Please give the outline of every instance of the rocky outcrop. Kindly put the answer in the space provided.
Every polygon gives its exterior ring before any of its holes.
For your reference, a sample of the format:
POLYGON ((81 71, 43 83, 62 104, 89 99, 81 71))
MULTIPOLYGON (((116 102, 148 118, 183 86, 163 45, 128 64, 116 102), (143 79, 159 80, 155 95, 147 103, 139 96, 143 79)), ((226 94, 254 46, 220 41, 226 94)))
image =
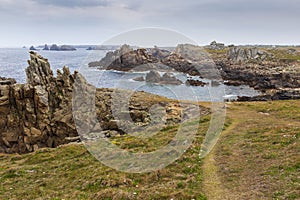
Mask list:
POLYGON ((180 85, 184 83, 180 80, 176 78, 174 74, 169 72, 165 73, 161 76, 158 71, 150 71, 150 72, 146 74, 146 78, 142 77, 138 77, 133 79, 133 80, 141 82, 143 82, 145 81, 149 83, 153 83, 165 85, 180 85))
POLYGON ((123 45, 120 49, 113 52, 108 52, 104 58, 99 61, 89 63, 89 67, 99 67, 102 69, 110 70, 127 71, 133 70, 134 71, 148 71, 153 70, 170 71, 174 71, 183 72, 192 75, 200 75, 200 73, 195 66, 195 62, 203 61, 208 58, 203 49, 198 46, 186 44, 182 45, 178 45, 174 52, 172 53, 166 50, 161 50, 156 47, 152 49, 142 49, 142 48, 134 50, 128 45, 123 45))
POLYGON ((158 59, 157 59, 150 54, 149 55, 146 49, 141 49, 133 50, 130 46, 125 44, 121 46, 121 48, 113 52, 108 52, 104 58, 99 61, 89 63, 90 68, 91 67, 101 67, 102 69, 111 70, 125 71, 129 71, 133 69, 138 66, 139 67, 134 70, 138 71, 142 71, 151 69, 155 69, 155 66, 150 64, 158 62, 158 59))
POLYGON ((55 44, 53 44, 50 48, 51 51, 74 51, 77 49, 73 47, 72 46, 66 45, 59 46, 55 44))
POLYGON ((31 58, 28 62, 29 66, 26 70, 27 78, 27 84, 14 84, 11 82, 0 86, 0 138, 0 152, 11 153, 23 153, 30 152, 36 149, 44 147, 54 147, 66 143, 65 137, 72 137, 77 135, 73 121, 70 102, 72 91, 72 84, 76 74, 71 75, 68 69, 65 67, 62 74, 59 70, 58 75, 55 79, 50 68, 48 61, 35 53, 31 51, 30 56, 31 58))
MULTIPOLYGON (((30 52, 30 59, 26 70, 27 80, 27 84, 16 84, 13 79, 0 78, 0 153, 27 153, 43 147, 54 147, 74 141, 78 140, 78 135, 73 117, 72 102, 74 91, 73 85, 77 79, 82 88, 93 88, 93 86, 87 84, 86 80, 78 73, 71 74, 68 68, 64 66, 63 71, 57 70, 57 77, 54 76, 49 64, 48 60, 39 55, 34 52, 30 52)), ((177 102, 161 97, 142 92, 136 92, 131 97, 127 114, 129 115, 131 120, 138 125, 143 126, 151 122, 151 115, 149 110, 154 104, 159 104, 167 110, 167 114, 164 117, 166 124, 172 124, 181 122, 181 109, 177 102)), ((96 114, 103 134, 107 137, 117 134, 123 134, 124 130, 120 124, 128 124, 127 119, 115 119, 113 114, 112 97, 116 92, 112 89, 95 89, 96 93, 96 114)), ((131 94, 125 91, 114 101, 118 103, 124 101, 124 97, 131 94)), ((203 114, 208 113, 207 109, 201 108, 203 114)))
POLYGON ((273 49, 266 49, 262 51, 257 48, 248 48, 232 47, 227 54, 228 58, 216 59, 215 61, 221 73, 223 79, 227 85, 239 86, 240 85, 247 85, 261 92, 261 95, 254 97, 240 97, 239 100, 247 99, 258 100, 272 100, 295 99, 300 99, 299 89, 300 87, 300 67, 299 62, 295 61, 288 63, 283 61, 278 57, 273 56, 271 53, 279 50, 273 49), (262 56, 265 55, 265 60, 262 56))
POLYGON ((38 50, 33 46, 32 45, 29 49, 29 50, 34 51, 38 50))
MULTIPOLYGON (((155 83, 165 85, 180 85, 184 83, 180 80, 176 78, 174 74, 169 72, 165 73, 161 76, 157 71, 150 71, 150 72, 146 74, 146 76, 145 81, 151 83, 155 83)), ((138 82, 139 80, 142 81, 141 77, 136 79, 138 82)))
POLYGON ((257 49, 256 47, 252 48, 245 48, 237 47, 233 47, 229 49, 228 54, 228 59, 236 63, 250 61, 262 61, 269 57, 270 55, 263 51, 257 49))
POLYGON ((208 47, 210 49, 217 50, 221 50, 225 49, 225 44, 221 43, 216 43, 218 42, 214 41, 213 42, 212 41, 208 47))
POLYGON ((0 77, 0 85, 11 85, 16 83, 16 80, 11 78, 0 77))

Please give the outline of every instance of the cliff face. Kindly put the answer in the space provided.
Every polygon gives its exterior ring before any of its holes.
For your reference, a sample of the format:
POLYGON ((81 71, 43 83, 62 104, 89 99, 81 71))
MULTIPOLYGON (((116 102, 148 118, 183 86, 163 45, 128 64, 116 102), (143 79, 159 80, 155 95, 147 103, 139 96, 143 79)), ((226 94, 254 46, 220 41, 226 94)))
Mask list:
POLYGON ((67 68, 63 68, 63 73, 59 72, 57 77, 54 77, 48 61, 35 53, 31 51, 30 56, 29 65, 26 70, 27 78, 27 84, 14 84, 13 80, 0 83, 0 152, 9 153, 24 153, 33 151, 35 149, 43 147, 54 147, 66 143, 65 137, 73 137, 77 135, 72 117, 71 101, 72 87, 76 73, 71 75, 67 68))

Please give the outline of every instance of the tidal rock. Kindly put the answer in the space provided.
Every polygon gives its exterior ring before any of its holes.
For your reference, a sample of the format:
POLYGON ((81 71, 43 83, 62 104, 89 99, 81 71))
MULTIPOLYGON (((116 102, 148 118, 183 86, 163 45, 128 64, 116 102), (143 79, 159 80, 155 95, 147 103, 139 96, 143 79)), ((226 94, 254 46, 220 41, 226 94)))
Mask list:
POLYGON ((146 76, 146 82, 155 83, 159 83, 161 79, 161 78, 160 74, 156 71, 150 71, 146 76))
POLYGON ((184 83, 181 80, 177 79, 173 73, 167 72, 169 73, 166 73, 161 77, 160 84, 165 84, 176 85, 180 85, 184 83))
POLYGON ((34 51, 38 50, 33 46, 32 45, 29 49, 29 50, 34 51))
POLYGON ((188 79, 186 82, 186 85, 194 86, 198 86, 203 87, 207 85, 208 84, 204 82, 199 80, 188 79))
POLYGON ((163 76, 162 76, 156 71, 150 71, 146 76, 146 82, 162 84, 176 85, 180 85, 184 83, 181 80, 177 79, 173 73, 168 72, 163 74, 163 76))

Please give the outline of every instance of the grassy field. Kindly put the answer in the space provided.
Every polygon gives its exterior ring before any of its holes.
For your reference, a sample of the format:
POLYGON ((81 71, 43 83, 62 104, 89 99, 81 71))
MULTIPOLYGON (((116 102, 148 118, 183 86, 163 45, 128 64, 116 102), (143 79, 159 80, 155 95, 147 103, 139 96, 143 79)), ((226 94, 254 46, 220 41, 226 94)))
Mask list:
MULTIPOLYGON (((278 101, 276 102, 228 103, 226 124, 217 145, 207 158, 202 159, 198 157, 201 143, 209 124, 209 116, 201 118, 199 128, 197 123, 190 123, 187 131, 199 129, 193 144, 183 156, 175 162, 162 170, 144 174, 132 174, 119 172, 103 165, 90 155, 88 151, 80 144, 71 144, 55 149, 42 149, 34 153, 25 155, 0 155, 0 199, 150 199, 193 199, 197 200, 206 199, 300 199, 300 110, 300 101, 278 101)), ((112 142, 124 149, 132 151, 152 151, 169 142, 176 133, 178 127, 172 126, 164 129, 154 137, 146 140, 140 140, 127 136, 111 138, 112 142)))

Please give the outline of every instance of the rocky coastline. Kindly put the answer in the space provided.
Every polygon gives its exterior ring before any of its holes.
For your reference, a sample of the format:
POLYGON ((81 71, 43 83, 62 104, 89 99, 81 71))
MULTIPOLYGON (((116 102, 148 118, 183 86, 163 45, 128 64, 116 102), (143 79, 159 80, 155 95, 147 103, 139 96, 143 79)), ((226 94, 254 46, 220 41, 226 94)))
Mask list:
MULTIPOLYGON (((205 49, 201 47, 187 44, 183 45, 178 45, 174 51, 170 52, 166 50, 162 50, 156 47, 150 50, 144 49, 134 49, 127 45, 123 45, 120 49, 113 52, 109 52, 102 60, 90 63, 89 66, 108 70, 129 71, 146 71, 150 70, 163 71, 165 70, 181 72, 188 75, 197 76, 210 79, 215 82, 224 82, 224 84, 236 86, 243 85, 247 85, 259 91, 261 95, 253 97, 238 97, 238 101, 260 101, 275 100, 300 99, 300 66, 299 59, 283 59, 281 54, 293 54, 295 58, 300 53, 295 50, 290 50, 265 49, 254 47, 241 47, 235 46, 227 47, 220 43, 213 42, 205 49), (216 67, 220 76, 215 76, 210 68, 216 67), (279 56, 277 51, 281 53, 279 56)), ((193 80, 189 80, 190 85, 199 86, 203 86, 203 84, 193 80)))
MULTIPOLYGON (((26 70, 27 80, 27 84, 17 84, 14 79, 4 78, 0 78, 0 153, 28 153, 44 147, 53 148, 68 143, 77 141, 80 139, 78 135, 74 121, 72 110, 72 100, 74 92, 74 83, 77 79, 86 88, 93 88, 77 71, 71 74, 68 68, 64 67, 62 71, 57 70, 57 77, 54 76, 49 64, 48 60, 34 52, 30 52, 30 59, 26 70)), ((182 108, 177 101, 143 92, 136 92, 131 96, 128 113, 133 122, 139 126, 143 126, 151 122, 151 117, 149 109, 153 105, 158 104, 166 109, 165 121, 167 125, 179 123, 182 119, 181 112, 182 108)), ((112 95, 116 92, 112 89, 95 89, 96 93, 96 112, 101 128, 94 127, 94 129, 100 131, 103 136, 108 137, 118 134, 124 134, 124 131, 119 128, 118 124, 126 124, 126 121, 117 120, 113 117, 111 101, 112 95)), ((209 113, 208 108, 200 107, 201 114, 205 115, 209 113)), ((120 97, 120 101, 125 98, 120 97)))

